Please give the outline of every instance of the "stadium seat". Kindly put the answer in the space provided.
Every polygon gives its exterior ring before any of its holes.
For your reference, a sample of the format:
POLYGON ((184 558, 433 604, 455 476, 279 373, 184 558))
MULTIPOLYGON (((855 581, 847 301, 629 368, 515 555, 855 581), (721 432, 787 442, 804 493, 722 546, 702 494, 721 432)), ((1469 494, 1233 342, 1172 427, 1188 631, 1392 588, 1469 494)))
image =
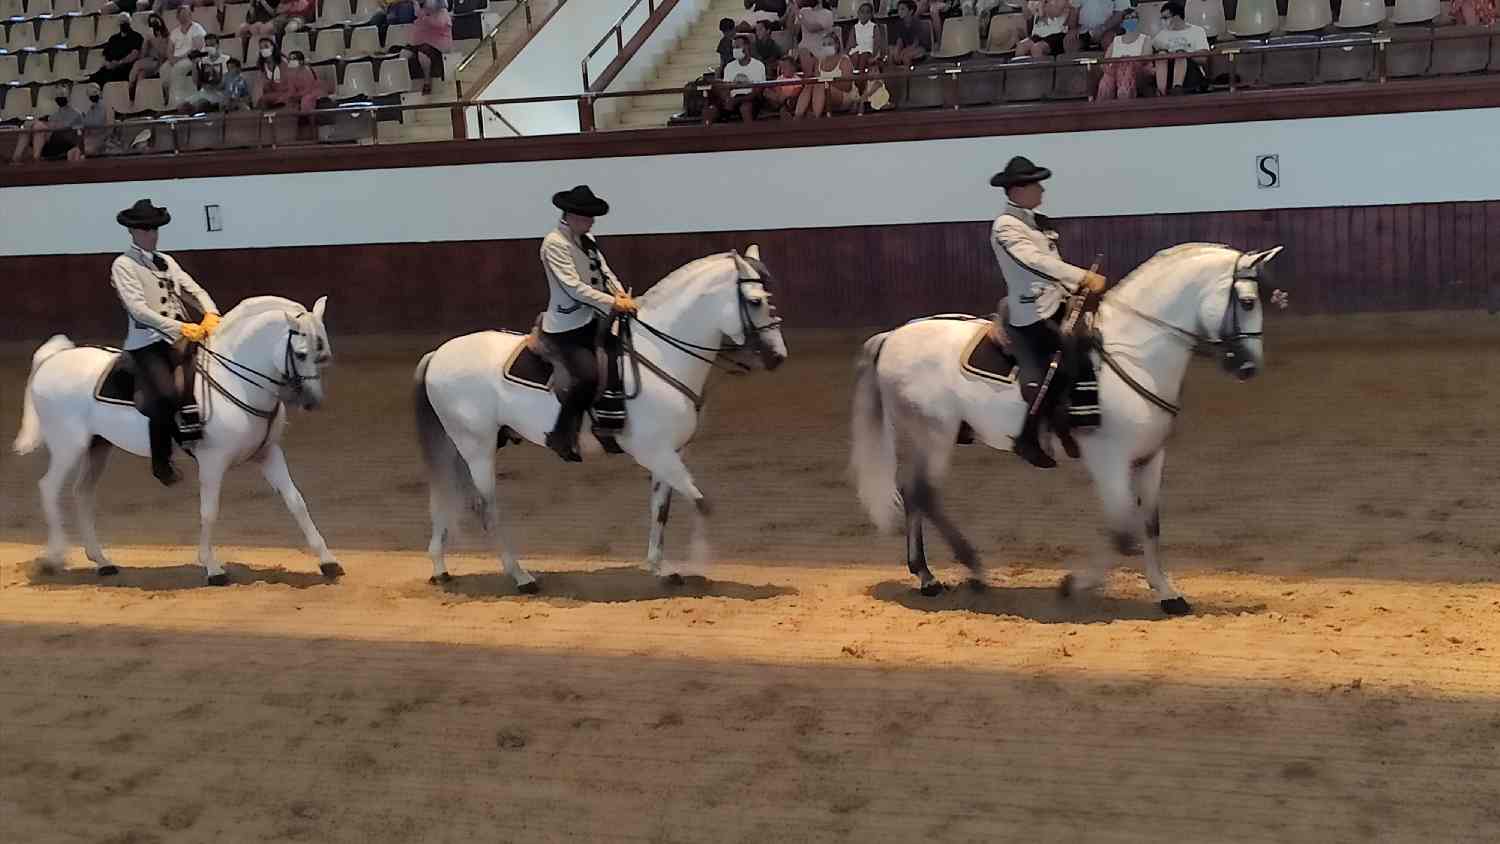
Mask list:
POLYGON ((309 34, 305 31, 297 31, 284 36, 281 47, 281 53, 283 57, 289 57, 291 53, 299 51, 306 55, 310 55, 312 51, 309 34))
POLYGON ((53 0, 51 13, 54 15, 77 15, 82 13, 83 9, 81 0, 53 0))
POLYGON ((86 77, 90 76, 95 72, 102 68, 104 60, 102 49, 97 47, 85 50, 81 68, 82 74, 86 77))
POLYGON ((128 113, 133 110, 129 90, 129 83, 125 81, 107 82, 103 87, 102 96, 103 102, 117 113, 128 113))
POLYGON ((1432 47, 1431 65, 1428 72, 1432 75, 1453 75, 1473 73, 1485 70, 1489 63, 1491 31, 1488 27, 1476 26, 1454 26, 1441 29, 1443 35, 1456 35, 1473 34, 1474 38, 1458 38, 1434 41, 1432 47))
POLYGON ((314 63, 336 60, 346 52, 345 30, 341 27, 317 31, 312 50, 309 54, 309 60, 314 63))
POLYGON ((1318 78, 1320 82, 1335 82, 1358 81, 1372 78, 1374 67, 1374 48, 1369 43, 1371 36, 1367 33, 1341 33, 1324 36, 1323 42, 1343 42, 1343 46, 1327 46, 1319 51, 1318 78), (1346 44, 1351 41, 1361 42, 1352 46, 1346 44))
POLYGON ((338 85, 338 68, 332 64, 323 64, 313 68, 315 74, 319 80, 325 83, 330 91, 336 90, 338 85))
POLYGON ((51 72, 51 80, 76 80, 84 78, 80 60, 79 51, 75 49, 56 51, 53 57, 51 72))
POLYGON ((389 60, 382 62, 379 71, 379 78, 377 89, 380 94, 386 95, 409 92, 413 86, 408 61, 399 60, 389 60))
POLYGON ((0 0, 0 21, 24 16, 25 12, 23 0, 0 0))
MULTIPOLYGON (((1261 77, 1261 81, 1268 85, 1308 84, 1316 78, 1318 50, 1296 50, 1270 51, 1265 54, 1261 77)), ((1283 45, 1310 44, 1319 42, 1319 37, 1314 35, 1289 35, 1269 38, 1266 45, 1272 47, 1283 45)))
POLYGON ((1435 20, 1441 12, 1440 0, 1395 0, 1394 7, 1389 17, 1390 22, 1394 24, 1410 24, 1428 22, 1435 20))
POLYGON ((1238 0, 1235 19, 1228 26, 1229 32, 1238 37, 1266 35, 1277 29, 1279 22, 1276 0, 1238 0))
POLYGON ((1225 35, 1227 31, 1226 17, 1223 0, 1186 0, 1185 7, 1185 18, 1188 22, 1202 27, 1208 37, 1213 38, 1225 35))
POLYGON ((86 14, 78 16, 70 17, 67 32, 68 41, 71 45, 80 46, 91 46, 105 41, 114 33, 116 25, 112 19, 103 20, 104 32, 103 37, 99 36, 100 16, 92 14, 86 14))
POLYGON ((1340 28, 1361 28, 1379 24, 1385 20, 1387 13, 1387 9, 1384 0, 1343 0, 1338 18, 1335 25, 1340 28))
POLYGON ((4 105, 0 112, 0 121, 12 124, 30 119, 36 114, 31 89, 18 87, 0 90, 4 97, 4 105))
POLYGON ((222 35, 235 35, 238 31, 239 27, 247 21, 249 4, 235 3, 224 6, 224 17, 220 31, 222 35))
POLYGON ((24 22, 10 26, 8 47, 12 52, 28 49, 34 49, 37 45, 35 21, 24 21, 24 22))
POLYGON ((336 99, 342 100, 367 100, 373 98, 376 94, 373 63, 368 61, 360 61, 347 64, 344 68, 343 81, 337 89, 336 99))
POLYGON ((49 54, 41 52, 30 52, 22 55, 21 71, 19 81, 26 84, 37 84, 45 82, 51 78, 51 63, 49 54))
POLYGON ((198 6, 193 8, 192 15, 194 21, 202 26, 207 33, 220 33, 219 10, 213 6, 198 6))
POLYGON ((347 59, 352 59, 366 57, 383 53, 379 39, 379 33, 376 27, 369 27, 359 27, 352 30, 348 46, 341 54, 347 59))
POLYGON ((0 55, 0 86, 6 85, 20 78, 20 57, 14 54, 0 55))
POLYGON ((100 14, 110 0, 83 0, 81 7, 82 12, 86 14, 100 14))
POLYGON ((1030 58, 1014 60, 1006 64, 1004 74, 1003 87, 1004 101, 1015 102, 1040 100, 1048 96, 1053 87, 1054 67, 1050 60, 1042 61, 1030 58))
POLYGON ((955 60, 969 56, 979 48, 978 18, 973 16, 948 19, 943 25, 942 42, 939 49, 930 54, 930 58, 936 60, 955 60))
MULTIPOLYGON (((387 48, 395 46, 404 46, 411 43, 414 28, 414 24, 400 24, 389 26, 384 44, 387 48)), ((458 46, 455 41, 455 50, 458 46)))
POLYGON ((164 110, 166 101, 163 79, 158 78, 148 78, 139 80, 130 112, 159 112, 164 110))
POLYGON ((39 48, 49 49, 68 44, 66 28, 66 18, 48 18, 41 21, 36 41, 39 48))
POLYGON ((1331 25, 1333 19, 1330 0, 1289 0, 1287 15, 1283 23, 1283 31, 1287 33, 1304 33, 1321 31, 1331 25))

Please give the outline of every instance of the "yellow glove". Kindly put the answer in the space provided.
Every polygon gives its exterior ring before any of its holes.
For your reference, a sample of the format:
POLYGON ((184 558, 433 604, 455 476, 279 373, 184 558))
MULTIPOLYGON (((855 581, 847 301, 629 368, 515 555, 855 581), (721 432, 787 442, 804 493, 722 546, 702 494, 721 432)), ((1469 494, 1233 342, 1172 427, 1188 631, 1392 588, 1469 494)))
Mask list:
POLYGON ((201 343, 208 334, 202 324, 183 323, 180 330, 182 338, 190 342, 197 343, 201 343))
POLYGON ((1083 287, 1094 293, 1101 293, 1106 289, 1107 281, 1103 275, 1090 271, 1084 277, 1082 283, 1083 287))
POLYGON ((633 314, 638 311, 638 306, 631 295, 625 293, 615 294, 614 301, 614 310, 619 313, 628 313, 633 314))
POLYGON ((206 336, 215 332, 221 320, 220 315, 215 313, 206 313, 203 318, 200 324, 206 336))

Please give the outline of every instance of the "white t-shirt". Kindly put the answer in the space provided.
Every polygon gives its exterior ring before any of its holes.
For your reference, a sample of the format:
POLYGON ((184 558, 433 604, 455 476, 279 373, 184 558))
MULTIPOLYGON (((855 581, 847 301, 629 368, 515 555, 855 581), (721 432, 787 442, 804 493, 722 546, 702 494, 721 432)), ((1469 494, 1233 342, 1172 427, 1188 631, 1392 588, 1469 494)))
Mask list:
POLYGON ((1032 34, 1032 38, 1040 40, 1049 36, 1064 33, 1066 29, 1067 16, 1063 15, 1051 18, 1046 18, 1039 15, 1034 20, 1032 34))
POLYGON ((867 23, 855 22, 852 27, 855 41, 854 47, 850 50, 850 54, 861 53, 875 54, 875 37, 877 24, 873 20, 867 23))
POLYGON ((1187 24, 1184 29, 1178 30, 1170 28, 1164 28, 1156 33, 1153 39, 1153 46, 1157 52, 1190 52, 1207 51, 1209 47, 1205 30, 1201 27, 1193 24, 1187 24))
POLYGON ((173 60, 186 58, 190 52, 196 48, 194 44, 201 45, 207 34, 205 29, 198 21, 193 21, 187 30, 183 31, 179 26, 174 24, 169 31, 169 38, 173 60))
POLYGON ((1151 39, 1138 33, 1116 36, 1111 43, 1105 58, 1116 58, 1146 55, 1152 43, 1151 39), (1133 42, 1127 43, 1126 38, 1134 38, 1133 42))
POLYGON ((1078 19, 1080 28, 1086 31, 1096 33, 1101 29, 1111 16, 1118 12, 1127 12, 1132 8, 1131 0, 1071 0, 1071 5, 1079 11, 1078 19))
MULTIPOLYGON (((758 83, 767 81, 765 65, 759 60, 751 58, 747 64, 742 64, 738 61, 732 61, 723 68, 723 81, 730 82, 743 82, 758 83)), ((754 89, 748 88, 736 88, 729 91, 730 96, 738 96, 752 93, 754 89)))

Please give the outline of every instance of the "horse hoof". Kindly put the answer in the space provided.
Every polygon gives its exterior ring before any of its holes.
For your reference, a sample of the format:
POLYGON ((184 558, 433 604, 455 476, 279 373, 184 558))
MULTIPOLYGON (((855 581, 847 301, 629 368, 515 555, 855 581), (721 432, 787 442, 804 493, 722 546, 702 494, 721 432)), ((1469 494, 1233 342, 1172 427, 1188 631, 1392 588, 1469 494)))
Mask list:
POLYGON ((934 597, 943 593, 945 588, 941 581, 934 580, 919 587, 920 594, 927 597, 934 597))
POLYGON ((116 565, 110 564, 99 566, 96 573, 101 577, 106 577, 118 575, 120 570, 116 565))
POLYGON ((1160 601, 1161 609, 1169 616, 1179 616, 1191 614, 1192 610, 1190 605, 1182 596, 1170 599, 1160 601))
POLYGON ((970 591, 977 593, 985 592, 989 585, 984 581, 976 577, 972 577, 967 580, 967 585, 970 591))
POLYGON ((325 578, 337 578, 344 575, 345 571, 339 563, 335 562, 319 564, 320 571, 325 578))
POLYGON ((522 584, 518 584, 517 589, 520 594, 537 594, 539 591, 539 585, 536 581, 532 581, 522 584))
POLYGON ((1067 574, 1061 580, 1058 586, 1059 595, 1063 598, 1068 598, 1072 596, 1075 588, 1074 577, 1072 574, 1067 574))
POLYGON ((663 580, 666 585, 673 587, 679 587, 684 585, 684 580, 681 574, 675 572, 663 577, 663 580))
POLYGON ((221 587, 229 585, 230 581, 226 573, 221 573, 207 577, 207 584, 210 586, 221 587))
POLYGON ((713 508, 706 496, 705 497, 697 499, 695 503, 697 511, 702 517, 708 517, 712 515, 713 508))

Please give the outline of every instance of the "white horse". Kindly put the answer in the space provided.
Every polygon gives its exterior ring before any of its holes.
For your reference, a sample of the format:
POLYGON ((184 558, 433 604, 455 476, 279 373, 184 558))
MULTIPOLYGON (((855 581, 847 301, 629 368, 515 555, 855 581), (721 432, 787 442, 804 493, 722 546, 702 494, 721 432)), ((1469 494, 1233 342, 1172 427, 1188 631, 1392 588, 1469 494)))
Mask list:
MULTIPOLYGON (((709 513, 709 502, 682 461, 681 452, 697 431, 703 386, 719 352, 742 347, 755 351, 766 370, 778 367, 788 354, 767 290, 772 280, 753 245, 743 257, 734 252, 711 255, 677 269, 639 298, 639 313, 632 319, 633 353, 625 358, 628 421, 616 442, 652 475, 650 537, 646 568, 680 584, 680 574, 662 569, 662 541, 674 490, 696 503, 701 518, 709 513)), ((523 335, 486 331, 455 338, 423 357, 416 371, 415 400, 418 428, 430 482, 432 583, 450 581, 443 555, 450 528, 467 502, 479 510, 485 530, 493 532, 504 570, 524 594, 538 591, 535 578, 521 566, 500 523, 495 484, 495 450, 512 437, 542 445, 561 408, 551 391, 513 382, 501 372, 527 338, 523 335)))
MULTIPOLYGON (((1159 494, 1167 440, 1179 409, 1177 402, 1192 352, 1202 346, 1216 349, 1224 369, 1244 381, 1263 368, 1259 279, 1281 247, 1247 254, 1218 244, 1186 244, 1163 250, 1136 269, 1104 297, 1094 324, 1102 337, 1102 352, 1090 353, 1097 375, 1101 425, 1077 431, 1076 439, 1099 496, 1115 546, 1122 553, 1136 553, 1144 539, 1147 579, 1166 614, 1185 614, 1192 610, 1163 570, 1159 553, 1159 494)), ((979 328, 974 321, 932 319, 913 322, 867 340, 858 362, 852 421, 851 469, 861 501, 877 527, 893 532, 904 508, 908 566, 927 596, 944 588, 927 566, 922 531, 923 518, 930 519, 969 570, 971 586, 982 587, 980 562, 974 549, 945 514, 935 488, 945 474, 961 423, 968 422, 980 442, 1000 450, 1011 450, 1027 413, 1018 385, 971 378, 962 372, 960 356, 979 328), (897 438, 911 443, 910 471, 902 489, 897 491, 897 438)), ((1106 572, 1097 569, 1064 577, 1062 593, 1098 586, 1106 572)), ((1286 293, 1275 291, 1272 302, 1285 308, 1286 293)))
MULTIPOLYGON (((202 438, 187 449, 197 460, 200 486, 201 532, 198 559, 211 586, 228 585, 228 578, 213 552, 210 536, 217 517, 223 475, 232 466, 250 459, 258 462, 265 478, 280 494, 320 562, 320 571, 330 579, 344 572, 311 519, 302 496, 290 477, 280 441, 286 422, 283 402, 294 402, 311 411, 324 399, 321 371, 331 363, 331 348, 323 321, 327 297, 320 298, 311 311, 288 299, 265 296, 247 299, 225 314, 217 331, 197 355, 202 368, 196 379, 196 393, 204 418, 202 438)), ((60 502, 62 488, 75 469, 79 524, 87 556, 101 577, 119 573, 100 546, 95 527, 95 491, 112 446, 142 457, 150 454, 147 418, 131 405, 102 402, 95 398, 96 385, 115 362, 117 350, 75 345, 65 336, 57 334, 35 352, 24 399, 22 425, 13 447, 17 454, 27 454, 45 442, 50 455, 49 466, 39 485, 50 536, 41 568, 48 573, 64 568, 67 547, 60 502)))

